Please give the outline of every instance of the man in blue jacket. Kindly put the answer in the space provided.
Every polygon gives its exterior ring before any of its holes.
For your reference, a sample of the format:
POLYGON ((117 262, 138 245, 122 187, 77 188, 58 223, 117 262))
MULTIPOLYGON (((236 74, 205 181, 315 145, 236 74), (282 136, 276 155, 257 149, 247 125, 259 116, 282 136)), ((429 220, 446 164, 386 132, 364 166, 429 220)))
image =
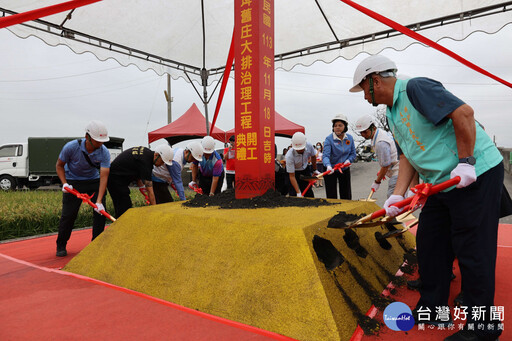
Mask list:
POLYGON ((462 179, 456 187, 429 197, 420 215, 417 233, 417 247, 419 271, 422 282, 420 297, 415 309, 416 318, 422 313, 425 319, 416 322, 432 324, 450 323, 449 318, 438 320, 438 308, 448 307, 449 289, 453 259, 457 256, 464 286, 464 303, 467 307, 466 327, 445 339, 450 341, 459 340, 496 340, 501 333, 498 326, 501 322, 492 313, 494 302, 497 237, 504 172, 501 154, 474 118, 474 113, 471 107, 445 89, 441 83, 427 78, 396 79, 396 64, 384 56, 376 55, 367 58, 360 63, 355 72, 351 92, 364 91, 364 98, 373 105, 385 104, 387 108, 387 121, 400 150, 400 166, 397 183, 393 193, 384 204, 388 216, 396 216, 400 210, 390 205, 402 200, 413 175, 417 171, 424 182, 436 184, 457 176, 462 179))

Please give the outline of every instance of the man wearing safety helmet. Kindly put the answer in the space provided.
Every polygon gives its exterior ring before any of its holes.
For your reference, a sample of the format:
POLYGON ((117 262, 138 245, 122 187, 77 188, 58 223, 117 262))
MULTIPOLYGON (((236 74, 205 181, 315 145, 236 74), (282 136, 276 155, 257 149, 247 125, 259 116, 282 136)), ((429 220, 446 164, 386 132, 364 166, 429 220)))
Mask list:
POLYGON ((105 210, 105 195, 110 165, 110 155, 103 143, 109 141, 108 133, 104 124, 99 121, 90 121, 85 129, 85 138, 71 141, 66 144, 59 155, 56 165, 56 172, 63 185, 62 213, 59 224, 59 230, 56 243, 57 247, 56 256, 63 257, 67 255, 66 246, 71 234, 82 200, 67 191, 74 189, 81 193, 93 195, 91 199, 97 206, 93 213, 93 219, 92 240, 104 231, 105 217, 98 212, 105 210))
POLYGON ((436 307, 448 307, 449 288, 454 257, 458 258, 464 289, 464 303, 468 308, 466 327, 444 340, 495 340, 501 333, 497 325, 500 321, 492 320, 490 310, 494 303, 497 233, 504 174, 501 154, 479 124, 475 122, 473 109, 444 88, 441 83, 427 78, 396 79, 396 64, 384 56, 376 55, 367 58, 360 63, 355 72, 352 92, 364 91, 365 100, 374 105, 383 104, 387 106, 387 121, 400 150, 400 166, 397 183, 393 193, 384 204, 387 216, 396 216, 400 210, 391 205, 401 200, 416 170, 425 183, 436 184, 457 176, 462 178, 456 187, 428 197, 420 215, 416 239, 419 269, 422 284, 415 314, 429 312, 431 318, 418 323, 440 324, 436 317, 436 307), (474 308, 484 312, 481 319, 475 321, 474 308), (483 329, 475 327, 476 323, 483 325, 483 329))
POLYGON ((340 199, 352 200, 351 187, 350 167, 346 167, 336 173, 333 169, 333 166, 340 163, 347 165, 353 163, 356 157, 355 147, 353 137, 347 133, 348 129, 348 121, 345 115, 341 114, 337 114, 332 120, 332 133, 327 136, 324 142, 324 147, 322 160, 325 167, 330 173, 324 177, 326 194, 327 198, 337 199, 338 187, 339 189, 340 199))
POLYGON ((181 174, 183 168, 186 163, 202 159, 203 152, 200 143, 190 142, 185 149, 179 148, 172 149, 173 154, 172 165, 164 164, 158 167, 153 165, 153 181, 156 203, 172 202, 173 200, 168 188, 168 184, 175 190, 180 200, 186 200, 181 174))
MULTIPOLYGON (((291 139, 292 144, 285 157, 286 163, 286 170, 289 175, 289 178, 291 187, 289 192, 291 196, 295 192, 297 197, 302 197, 302 192, 305 190, 309 183, 307 181, 300 179, 300 175, 308 177, 312 176, 312 171, 314 175, 320 174, 316 169, 316 151, 312 144, 306 141, 305 135, 301 132, 296 132, 291 139), (310 161, 312 165, 312 169, 309 169, 308 164, 310 161)), ((303 197, 315 197, 312 188, 310 187, 303 197)))
POLYGON ((140 189, 147 191, 148 198, 151 205, 156 205, 156 201, 153 188, 152 175, 153 165, 158 167, 164 164, 171 166, 174 153, 169 145, 158 145, 154 152, 148 148, 142 146, 129 148, 118 155, 112 163, 108 183, 108 190, 113 201, 116 217, 118 218, 125 212, 132 207, 132 202, 130 196, 129 184, 136 181, 140 189))
POLYGON ((201 161, 197 160, 192 162, 191 171, 192 169, 192 182, 189 183, 189 187, 193 187, 198 181, 200 187, 205 195, 209 193, 210 196, 220 193, 224 177, 224 170, 222 158, 215 149, 215 140, 210 136, 206 136, 202 139, 201 143, 203 150, 203 156, 201 161))
POLYGON ((385 130, 376 127, 373 118, 369 115, 364 115, 356 121, 355 128, 354 130, 367 140, 371 140, 371 145, 376 154, 380 167, 381 167, 371 187, 371 191, 376 192, 379 188, 382 180, 387 176, 388 180, 388 188, 387 197, 390 197, 393 193, 398 176, 399 166, 397 149, 393 138, 385 130))

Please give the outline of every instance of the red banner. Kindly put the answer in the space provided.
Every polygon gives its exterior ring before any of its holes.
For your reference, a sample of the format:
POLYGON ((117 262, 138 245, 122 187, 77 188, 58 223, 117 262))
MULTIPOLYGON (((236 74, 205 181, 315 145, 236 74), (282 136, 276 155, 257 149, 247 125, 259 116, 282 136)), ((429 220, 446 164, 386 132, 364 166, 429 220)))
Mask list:
POLYGON ((406 35, 439 51, 451 57, 470 68, 495 80, 507 86, 512 88, 512 84, 499 77, 496 76, 469 61, 439 44, 413 31, 402 25, 379 14, 350 0, 339 0, 378 21, 406 35))
POLYGON ((94 3, 103 0, 75 0, 42 8, 13 15, 1 18, 0 19, 0 29, 3 28, 28 21, 34 20, 43 17, 52 15, 58 13, 94 3))
POLYGON ((274 147, 274 95, 274 0, 235 0, 235 119, 235 136, 236 157, 235 186, 236 198, 249 198, 263 194, 269 189, 273 189, 275 176, 274 163, 275 154, 274 147))

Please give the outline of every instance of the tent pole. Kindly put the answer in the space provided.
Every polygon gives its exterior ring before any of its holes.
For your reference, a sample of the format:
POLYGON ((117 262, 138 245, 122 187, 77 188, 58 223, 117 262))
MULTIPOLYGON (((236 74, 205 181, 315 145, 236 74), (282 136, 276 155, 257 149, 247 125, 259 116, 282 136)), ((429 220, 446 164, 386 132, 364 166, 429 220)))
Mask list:
POLYGON ((205 110, 206 126, 206 135, 210 135, 209 125, 208 110, 208 94, 207 90, 208 76, 208 71, 204 67, 201 71, 202 84, 203 88, 203 93, 204 99, 202 100, 204 105, 205 110))
POLYGON ((206 38, 205 33, 205 29, 204 6, 204 0, 201 0, 201 12, 202 20, 203 42, 203 67, 201 70, 201 76, 203 88, 203 95, 204 97, 203 102, 205 110, 206 128, 206 136, 210 135, 209 127, 208 110, 208 98, 207 93, 208 75, 209 71, 205 67, 205 43, 206 38))

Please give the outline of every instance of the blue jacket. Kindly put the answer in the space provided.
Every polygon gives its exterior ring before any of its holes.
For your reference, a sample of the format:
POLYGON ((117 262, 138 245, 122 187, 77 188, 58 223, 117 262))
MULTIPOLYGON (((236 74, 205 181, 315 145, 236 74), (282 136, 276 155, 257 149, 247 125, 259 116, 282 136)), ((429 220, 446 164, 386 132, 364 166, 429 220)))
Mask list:
POLYGON ((356 152, 353 138, 350 134, 345 134, 343 140, 335 139, 333 138, 333 134, 329 134, 326 138, 324 142, 323 157, 322 159, 323 163, 326 167, 331 166, 331 167, 339 163, 343 163, 347 160, 353 163, 356 157, 356 152))

